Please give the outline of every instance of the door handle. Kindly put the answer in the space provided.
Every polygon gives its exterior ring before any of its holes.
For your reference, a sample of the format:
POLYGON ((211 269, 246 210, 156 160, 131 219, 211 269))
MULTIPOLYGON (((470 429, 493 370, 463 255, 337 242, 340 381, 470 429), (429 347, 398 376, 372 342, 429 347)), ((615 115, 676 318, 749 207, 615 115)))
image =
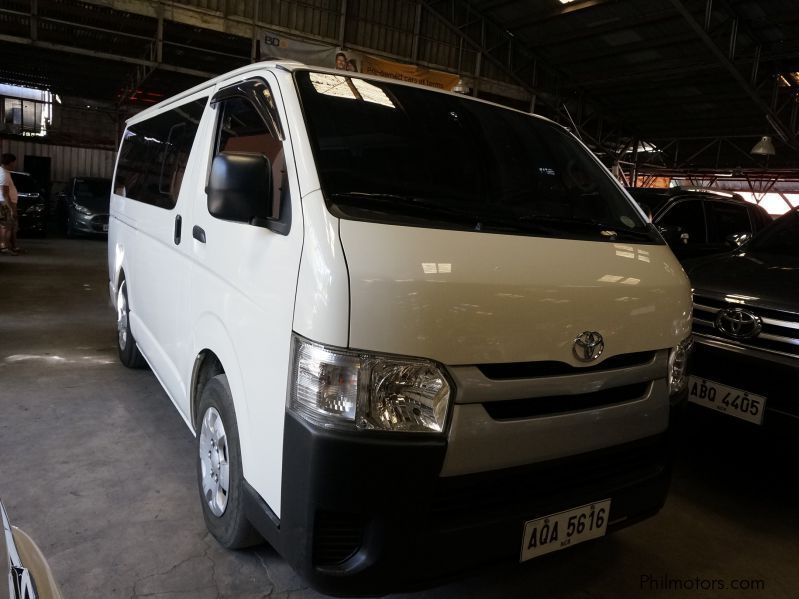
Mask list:
POLYGON ((181 241, 182 219, 181 215, 177 214, 175 218, 174 229, 174 241, 175 245, 179 245, 181 241))
POLYGON ((195 225, 192 232, 193 238, 202 243, 206 243, 206 235, 204 229, 196 225, 195 225))

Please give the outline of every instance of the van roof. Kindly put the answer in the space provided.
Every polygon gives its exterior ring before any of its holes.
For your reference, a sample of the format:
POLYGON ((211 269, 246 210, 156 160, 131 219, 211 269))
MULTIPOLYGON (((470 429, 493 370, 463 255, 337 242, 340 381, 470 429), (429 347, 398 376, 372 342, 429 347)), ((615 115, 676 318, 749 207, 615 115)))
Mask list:
MULTIPOLYGON (((126 124, 130 125, 150 117, 170 105, 196 93, 212 87, 219 83, 254 72, 277 68, 288 71, 293 71, 299 69, 312 69, 317 72, 342 75, 342 71, 332 68, 309 65, 296 61, 279 60, 275 61, 264 61, 247 65, 220 75, 164 100, 132 116, 126 120, 126 124)), ((455 95, 520 113, 558 125, 544 116, 531 113, 483 99, 464 95, 449 91, 369 74, 345 72, 350 76, 354 75, 367 80, 383 81, 440 93, 455 95)))
POLYGON ((240 75, 271 68, 279 67, 290 71, 300 67, 305 67, 305 64, 294 61, 280 61, 264 61, 247 65, 220 75, 177 94, 149 107, 126 120, 126 124, 131 124, 147 118, 158 112, 162 109, 172 104, 201 91, 212 87, 219 83, 240 75))

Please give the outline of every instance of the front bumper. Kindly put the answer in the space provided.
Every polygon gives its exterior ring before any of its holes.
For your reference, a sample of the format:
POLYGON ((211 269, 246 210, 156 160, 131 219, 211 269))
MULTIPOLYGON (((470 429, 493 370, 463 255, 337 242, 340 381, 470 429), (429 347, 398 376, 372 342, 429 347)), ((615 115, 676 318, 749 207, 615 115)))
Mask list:
POLYGON ((320 430, 287 413, 285 427, 282 502, 283 508, 279 525, 262 500, 250 488, 248 517, 289 563, 317 589, 333 594, 372 594, 409 589, 450 577, 484 563, 517 562, 525 521, 603 499, 612 498, 608 533, 656 513, 664 503, 670 479, 665 434, 624 445, 547 462, 469 475, 439 477, 446 451, 446 439, 436 438, 343 433, 320 430))
POLYGON ((723 340, 694 335, 694 349, 690 364, 690 374, 766 397, 764 426, 773 420, 789 417, 793 419, 799 419, 799 398, 796 393, 796 388, 799 381, 799 358, 783 354, 772 353, 752 348, 743 348, 723 340))
POLYGON ((86 215, 71 208, 69 217, 72 230, 77 233, 96 235, 107 235, 108 230, 109 214, 96 214, 86 215))
POLYGON ((18 216, 19 231, 25 233, 30 233, 41 234, 46 232, 47 226, 47 213, 43 210, 27 210, 24 212, 19 211, 18 216))

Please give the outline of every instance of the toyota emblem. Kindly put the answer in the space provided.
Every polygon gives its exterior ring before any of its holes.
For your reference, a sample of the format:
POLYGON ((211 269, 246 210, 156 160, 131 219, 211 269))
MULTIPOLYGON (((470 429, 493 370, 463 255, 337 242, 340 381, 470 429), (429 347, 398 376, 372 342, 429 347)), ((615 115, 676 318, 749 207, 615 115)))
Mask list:
POLYGON ((573 348, 574 357, 583 362, 589 362, 597 359, 602 353, 604 349, 604 341, 602 336, 599 332, 593 331, 585 331, 575 338, 573 348))
POLYGON ((715 321, 715 325, 716 329, 728 336, 737 339, 749 339, 755 337, 761 332, 762 326, 762 320, 756 315, 750 312, 740 308, 728 308, 720 311, 717 315, 715 321))

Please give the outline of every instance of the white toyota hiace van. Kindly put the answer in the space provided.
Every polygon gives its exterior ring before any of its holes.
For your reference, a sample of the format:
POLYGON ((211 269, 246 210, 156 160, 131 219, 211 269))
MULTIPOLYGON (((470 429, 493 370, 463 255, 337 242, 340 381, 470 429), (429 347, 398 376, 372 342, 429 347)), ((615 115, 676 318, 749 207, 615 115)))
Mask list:
POLYGON ((119 359, 130 368, 148 364, 195 436, 199 492, 207 526, 222 545, 235 549, 265 537, 314 587, 335 593, 380 593, 452 574, 485 562, 522 561, 604 535, 657 512, 664 502, 669 476, 665 442, 671 400, 683 393, 692 301, 687 277, 658 233, 596 158, 570 133, 548 120, 464 96, 383 79, 289 63, 259 63, 214 79, 140 113, 128 121, 115 170, 108 246, 110 293, 117 312, 119 359))

